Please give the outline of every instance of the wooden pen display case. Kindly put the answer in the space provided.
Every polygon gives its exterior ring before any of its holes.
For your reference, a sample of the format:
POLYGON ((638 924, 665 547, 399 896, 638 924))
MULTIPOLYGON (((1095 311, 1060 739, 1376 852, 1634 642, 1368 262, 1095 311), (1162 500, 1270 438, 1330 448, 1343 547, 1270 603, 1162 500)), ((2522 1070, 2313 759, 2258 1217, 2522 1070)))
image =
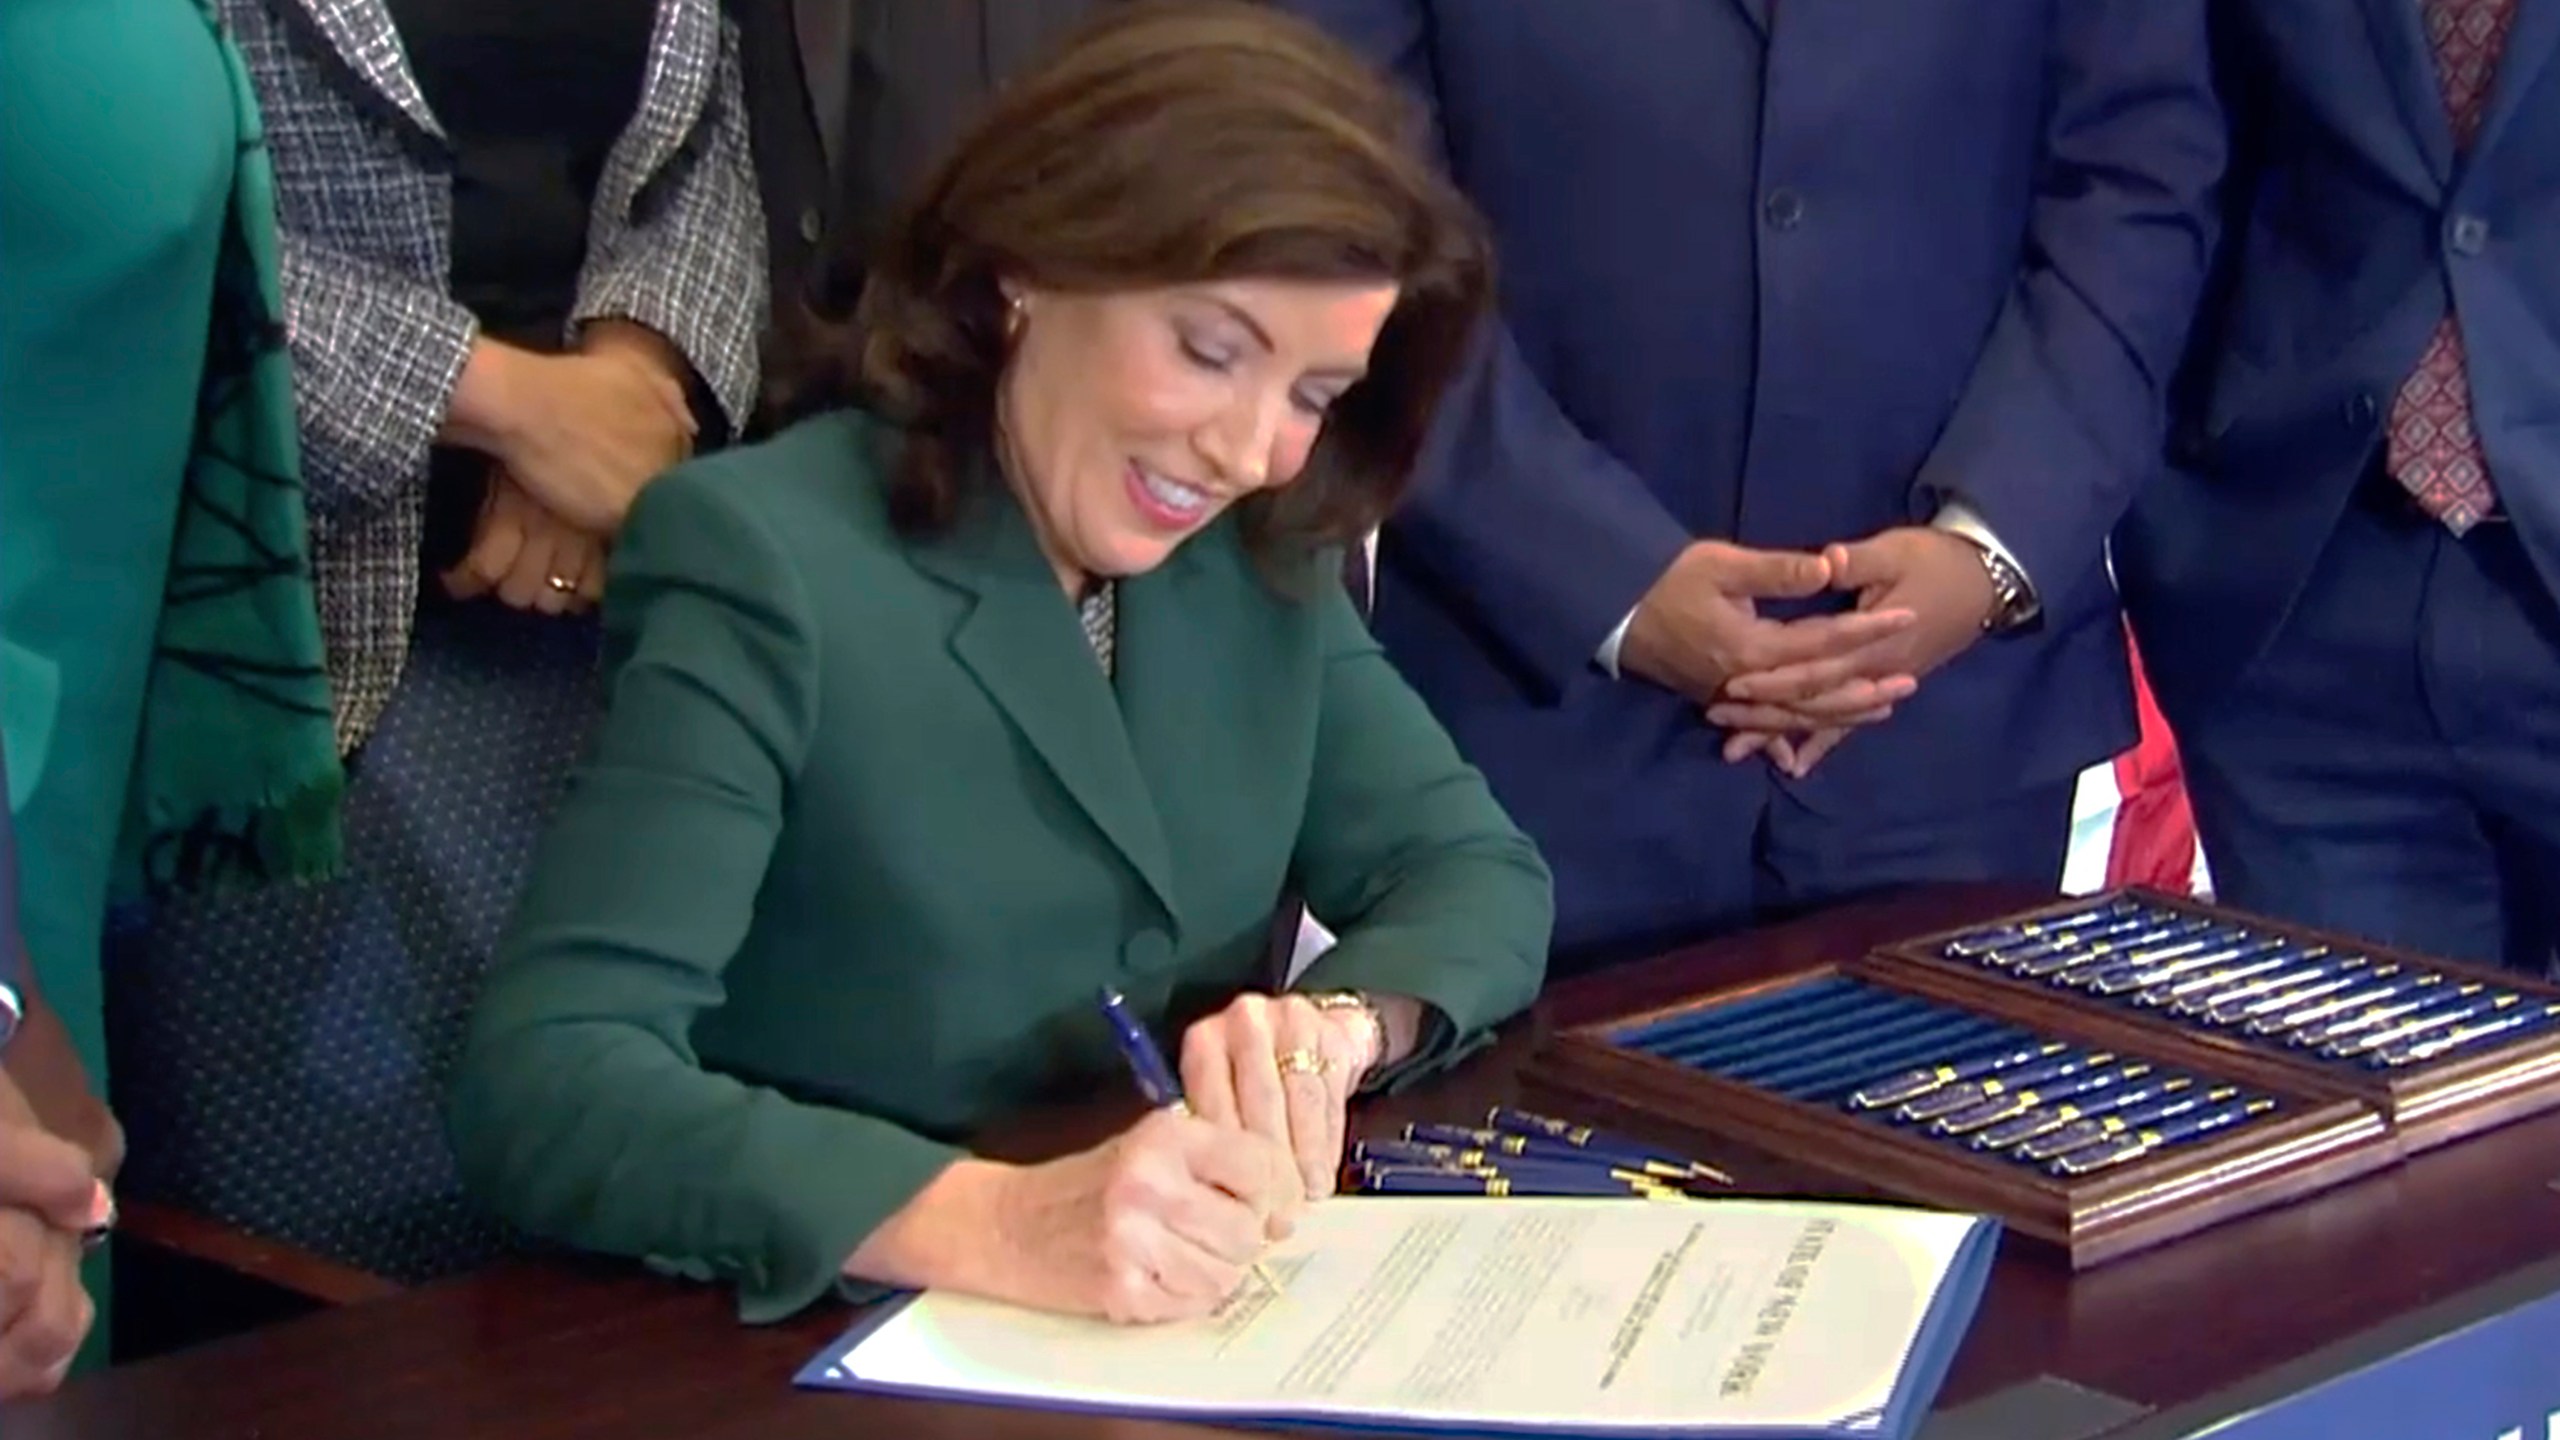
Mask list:
POLYGON ((2560 1103, 2560 988, 2536 979, 2429 960, 2175 898, 2130 891, 2070 901, 1560 1032, 1534 1062, 1541 1081, 1700 1135, 1726 1138, 1899 1199, 1997 1215, 2084 1268, 2387 1166, 2407 1153, 2560 1103))

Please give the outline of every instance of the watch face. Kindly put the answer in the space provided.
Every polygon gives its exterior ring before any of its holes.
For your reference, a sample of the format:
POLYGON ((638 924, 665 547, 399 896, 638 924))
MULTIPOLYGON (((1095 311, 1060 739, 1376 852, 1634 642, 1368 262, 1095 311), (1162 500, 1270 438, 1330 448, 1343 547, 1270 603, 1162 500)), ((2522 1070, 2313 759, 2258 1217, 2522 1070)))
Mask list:
POLYGON ((0 1049, 5 1049, 17 1030, 23 1013, 19 994, 15 988, 0 982, 0 1049))

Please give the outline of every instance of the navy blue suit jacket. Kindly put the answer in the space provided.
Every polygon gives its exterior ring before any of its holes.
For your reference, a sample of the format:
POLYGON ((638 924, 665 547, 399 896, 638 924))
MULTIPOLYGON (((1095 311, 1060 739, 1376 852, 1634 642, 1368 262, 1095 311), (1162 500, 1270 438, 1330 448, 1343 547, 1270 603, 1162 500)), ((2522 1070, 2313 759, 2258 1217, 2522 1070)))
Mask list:
POLYGON ((2030 573, 2046 607, 2039 632, 1978 645, 1882 727, 1846 743, 1797 793, 1833 813, 1916 815, 2062 779, 2128 743, 2135 730, 2118 608, 2102 564, 2103 540, 2160 456, 2166 395, 2206 263, 2224 136, 2210 84, 2204 0, 1286 0, 1395 68, 1432 101, 1453 172, 1496 228, 1507 323, 1449 405, 1415 498, 1384 538, 1377 627, 1394 656, 1558 866, 1561 944, 1587 929, 1629 933, 1732 910, 1731 831, 1757 817, 1771 771, 1722 764, 1716 734, 1680 696, 1597 672, 1593 652, 1692 537, 1807 548, 1929 518, 1950 494, 1973 505, 2030 573), (1602 884, 1607 918, 1578 913, 1602 884))
POLYGON ((2504 504, 2546 584, 2560 588, 2560 64, 2560 2, 2522 0, 2477 138, 2458 157, 2416 0, 2228 0, 2218 15, 2235 135, 2232 216, 2212 303, 2199 325, 2175 468, 2145 495, 2118 537, 2119 572, 2163 701, 2175 712, 2211 702, 2272 639, 2384 437, 2393 398, 2451 305, 2460 311, 2476 426, 2504 504))

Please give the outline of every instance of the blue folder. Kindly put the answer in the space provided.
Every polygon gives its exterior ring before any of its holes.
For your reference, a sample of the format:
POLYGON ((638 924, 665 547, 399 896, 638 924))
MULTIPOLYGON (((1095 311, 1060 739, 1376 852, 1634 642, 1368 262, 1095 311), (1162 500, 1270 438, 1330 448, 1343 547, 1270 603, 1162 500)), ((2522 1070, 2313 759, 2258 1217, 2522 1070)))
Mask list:
MULTIPOLYGON (((1394 1414, 1312 1413, 1281 1407, 1247 1413, 1232 1409, 1198 1411, 1134 1404, 1123 1406, 1081 1405, 862 1379, 846 1367, 855 1351, 917 1296, 895 1297, 869 1309, 837 1340, 806 1364, 794 1381, 805 1388, 1063 1413, 1097 1413, 1196 1424, 1389 1433, 1494 1435, 1693 1437, 1697 1440, 1833 1440, 1837 1437, 1910 1440, 1925 1421, 1972 1321, 1990 1273, 2001 1232, 1996 1219, 1975 1216, 1924 1311, 1887 1402, 1882 1408, 1851 1415, 1820 1426, 1644 1425, 1595 1424, 1589 1427, 1440 1422, 1394 1414)), ((1460 1201, 1498 1206, 1504 1200, 1460 1201)), ((1706 1209, 1723 1202, 1704 1200, 1695 1203, 1706 1209)))

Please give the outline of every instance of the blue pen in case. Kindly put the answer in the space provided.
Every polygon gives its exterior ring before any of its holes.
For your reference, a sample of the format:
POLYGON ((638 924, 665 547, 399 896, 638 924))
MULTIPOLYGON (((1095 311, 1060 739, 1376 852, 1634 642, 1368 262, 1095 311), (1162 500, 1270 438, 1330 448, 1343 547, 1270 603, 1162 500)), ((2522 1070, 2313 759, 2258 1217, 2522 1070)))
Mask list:
POLYGON ((2042 1106, 1976 1131, 1966 1138, 1970 1149, 1996 1151, 2013 1149, 2084 1119, 2091 1119, 2146 1103, 2191 1087, 2195 1080, 2184 1076, 2147 1076, 2136 1082, 2121 1083, 2053 1105, 2042 1106))
POLYGON ((2506 1012, 2492 1019, 2392 1044, 2364 1057, 2366 1063, 2377 1068, 2395 1068, 2446 1057, 2494 1039, 2511 1039, 2560 1023, 2560 1004, 2544 1003, 2506 1012))
POLYGON ((1893 1119, 1906 1123, 1928 1122, 2013 1092, 2114 1064, 2117 1058, 2109 1052, 2068 1050, 2061 1054, 2018 1069, 1937 1091, 1899 1106, 1892 1113, 1893 1119))
POLYGON ((1848 984, 1798 1005, 1762 1010, 1743 1018, 1719 1015, 1720 1006, 1685 1018, 1684 1023, 1648 1034, 1629 1047, 1685 1064, 1704 1054, 1740 1054, 1796 1036, 1847 1023, 1863 1023, 1879 1005, 1879 992, 1864 984, 1848 984))
POLYGON ((2252 976, 2244 981, 2176 1000, 2169 1008, 2174 1014, 2218 1026, 2230 1023, 2224 1016, 2245 1014, 2249 1003, 2338 977, 2348 962, 2297 952, 2288 956, 2284 966, 2270 973, 2252 976))
POLYGON ((2297 1010, 2355 987, 2371 983, 2376 976, 2396 973, 2396 966, 2373 966, 2360 959, 2351 959, 2337 969, 2278 986, 2262 994, 2217 1005, 2205 1017, 2209 1024, 2224 1027, 2252 1027, 2264 1016, 2297 1010))
POLYGON ((2324 1046, 2322 1053, 2332 1058, 2352 1058, 2440 1030, 2449 1029, 2521 1004, 2524 997, 2512 991, 2484 992, 2484 987, 2463 987, 2446 998, 2379 1025, 2366 1027, 2324 1046))
POLYGON ((1986 1052, 1958 1055, 1942 1065, 1914 1069, 1863 1083, 1844 1103, 1855 1110, 1893 1106, 1950 1084, 2022 1065, 2060 1053, 2070 1048, 2060 1042, 2040 1041, 2031 1037, 2019 1042, 1996 1041, 1986 1052))
POLYGON ((1763 1089, 1825 1104, 1838 1103, 1863 1082, 1872 1080, 1879 1072, 1898 1073, 1978 1052, 1987 1042, 2005 1048, 2014 1047, 2024 1036, 2000 1023, 1956 1011, 1927 1027, 1878 1038, 1864 1045, 1851 1036, 1772 1065, 1733 1077, 1763 1089))
POLYGON ((1968 958, 2001 947, 2099 924, 2109 919, 2139 909, 2137 903, 2126 900, 2113 900, 2039 919, 1989 927, 1960 935, 1944 943, 1944 952, 1954 958, 1968 958))
POLYGON ((2272 973, 2291 962, 2268 947, 2254 950, 2237 952, 2211 965, 2167 975, 2131 996, 2133 1004, 2146 1008, 2162 1008, 2182 999, 2230 986, 2255 975, 2272 973))
POLYGON ((1828 1010, 1820 1016, 1736 1036, 1712 1032, 1685 1036, 1676 1043, 1647 1047, 1652 1054, 1684 1065, 1726 1073, 1775 1054, 1798 1052, 1807 1045, 1844 1036, 1870 1036, 1885 1028, 1927 1022, 1939 1012, 1937 1007, 1925 1001, 1871 987, 1862 987, 1854 1007, 1828 1010))
POLYGON ((2395 1020, 2480 991, 2479 985, 2454 986, 2441 977, 2431 975, 2393 994, 2366 1005, 2324 1018, 2316 1024, 2296 1026, 2284 1035, 2288 1044, 2314 1049, 2375 1029, 2395 1020))
POLYGON ((2183 1143, 2274 1110, 2276 1101, 2260 1096, 2196 1111, 2162 1125, 2114 1134, 2094 1144, 2062 1154, 2049 1165, 2051 1172, 2061 1176, 2078 1176, 2102 1170, 2168 1146, 2183 1143))
POLYGON ((2150 1102, 2128 1107, 2098 1118, 2079 1120, 2015 1147, 2013 1154, 2030 1161, 2049 1161, 2135 1128, 2152 1126, 2201 1109, 2217 1107, 2242 1097, 2237 1086, 2218 1085, 2205 1089, 2188 1088, 2150 1102))
POLYGON ((2287 1035, 2355 1012, 2359 1007, 2377 1004, 2408 991, 2441 982, 2441 977, 2404 972, 2392 973, 2379 968, 2371 974, 2372 983, 2353 987, 2306 1006, 2285 1008, 2266 1013, 2249 1022, 2246 1028, 2252 1035, 2287 1035))
POLYGON ((1949 1137, 1968 1137, 1987 1127, 2024 1114, 2052 1102, 2089 1093, 2150 1074, 2151 1066, 2137 1063, 2062 1078, 2053 1083, 2020 1090, 1986 1100, 1980 1104, 1935 1119, 1928 1127, 1931 1134, 1949 1137))
POLYGON ((1611 1036, 1614 1043, 1632 1049, 1658 1053, 1661 1048, 1698 1033, 1720 1031, 1731 1033, 1745 1026, 1757 1026, 1775 1017, 1793 1017, 1854 1000, 1862 987, 1843 977, 1830 976, 1786 985, 1620 1028, 1611 1036))
POLYGON ((1868 1025, 1805 1038, 1796 1044, 1768 1047, 1745 1059, 1719 1059, 1706 1066, 1724 1077, 1764 1088, 1784 1088, 1787 1076, 1798 1081, 1828 1071, 1844 1086, 1878 1065, 1898 1069, 1909 1065, 1914 1055, 1904 1049, 1914 1041, 1924 1042, 1917 1055, 1943 1053, 1994 1023, 1961 1011, 1929 1005, 1868 1025))

